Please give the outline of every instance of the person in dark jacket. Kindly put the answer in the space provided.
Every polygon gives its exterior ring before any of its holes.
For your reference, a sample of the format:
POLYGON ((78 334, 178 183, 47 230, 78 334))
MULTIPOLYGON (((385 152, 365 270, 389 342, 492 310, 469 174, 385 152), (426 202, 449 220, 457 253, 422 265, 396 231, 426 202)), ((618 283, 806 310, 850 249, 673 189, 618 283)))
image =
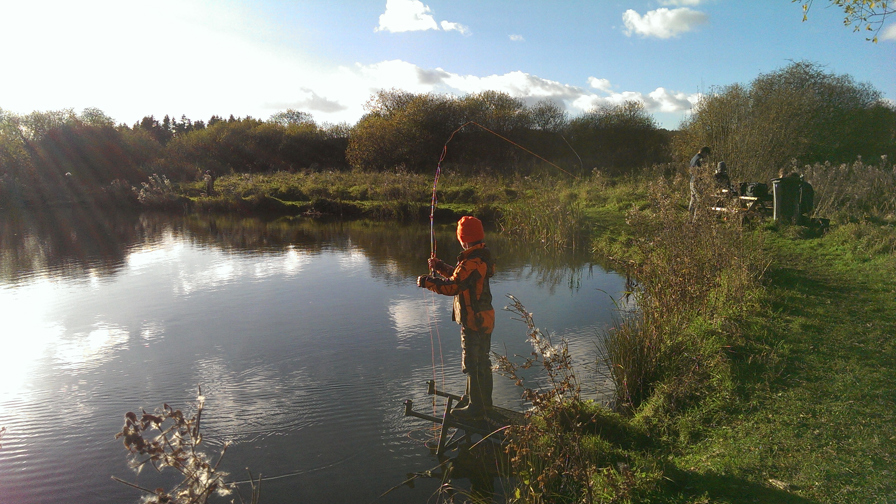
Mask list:
POLYGON ((727 167, 726 162, 722 161, 718 162, 714 177, 716 188, 722 192, 726 197, 734 197, 738 196, 737 192, 731 182, 730 177, 727 171, 727 167))
POLYGON ((699 197, 697 185, 699 184, 698 178, 700 169, 704 160, 710 156, 712 150, 707 146, 703 146, 700 150, 690 161, 690 200, 688 209, 692 219, 695 218, 697 207, 699 203, 699 197))
POLYGON ((457 224, 457 237, 463 249, 457 260, 456 266, 452 266, 435 257, 428 259, 428 265, 433 274, 418 276, 417 285, 443 295, 455 296, 452 319, 461 325, 462 371, 467 375, 467 385, 465 394, 452 413, 458 417, 471 418, 481 416, 492 408, 492 387, 493 380, 490 357, 491 335, 494 327, 495 317, 489 283, 489 279, 495 274, 495 265, 491 254, 484 242, 484 230, 480 220, 471 216, 463 216, 457 224))

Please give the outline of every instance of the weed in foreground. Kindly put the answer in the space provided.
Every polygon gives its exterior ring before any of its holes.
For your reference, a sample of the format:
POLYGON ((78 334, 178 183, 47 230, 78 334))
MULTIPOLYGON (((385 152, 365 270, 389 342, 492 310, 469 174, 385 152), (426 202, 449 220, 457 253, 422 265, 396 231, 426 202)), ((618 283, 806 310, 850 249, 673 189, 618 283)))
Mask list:
POLYGON ((630 264, 629 274, 637 280, 633 293, 637 308, 608 333, 602 342, 601 357, 615 389, 614 403, 619 411, 633 413, 661 389, 662 410, 674 411, 688 407, 728 373, 723 353, 724 339, 737 331, 731 324, 757 303, 761 275, 767 265, 763 258, 760 239, 737 219, 725 219, 706 208, 700 208, 693 220, 678 206, 675 192, 667 181, 659 178, 648 187, 649 205, 630 211, 627 217, 633 235, 629 240, 637 261, 630 264))
MULTIPOLYGON (((183 475, 183 480, 172 489, 158 488, 154 490, 147 489, 113 476, 114 480, 140 490, 147 494, 144 501, 148 504, 205 504, 212 495, 228 495, 236 490, 241 502, 244 502, 235 484, 224 481, 226 473, 218 469, 228 445, 224 446, 216 463, 212 464, 210 458, 197 448, 201 442, 200 423, 205 400, 200 391, 194 414, 190 416, 165 404, 153 414, 143 411, 141 417, 132 412, 125 413, 125 423, 121 431, 114 437, 121 438, 131 458, 131 466, 139 472, 144 466, 149 465, 159 472, 169 467, 183 475)), ((249 475, 252 488, 250 503, 257 504, 259 496, 261 476, 254 482, 249 475)))
POLYGON ((497 369, 501 374, 514 380, 518 386, 524 387, 524 396, 533 406, 527 424, 511 427, 508 433, 510 465, 518 483, 511 501, 532 503, 630 501, 655 479, 639 469, 632 468, 626 449, 647 439, 620 416, 581 398, 580 385, 574 371, 566 340, 557 343, 535 326, 533 316, 516 297, 509 296, 511 304, 506 308, 526 324, 528 339, 534 348, 532 354, 520 363, 513 362, 508 356, 497 356, 497 369), (521 370, 540 369, 546 377, 545 387, 541 390, 525 386, 521 370))

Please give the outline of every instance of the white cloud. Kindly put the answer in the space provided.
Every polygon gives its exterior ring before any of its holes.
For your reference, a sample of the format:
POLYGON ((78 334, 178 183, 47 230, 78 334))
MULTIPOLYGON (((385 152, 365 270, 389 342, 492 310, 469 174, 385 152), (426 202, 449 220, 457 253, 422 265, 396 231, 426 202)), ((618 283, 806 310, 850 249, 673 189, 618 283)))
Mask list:
POLYGON ((610 81, 606 79, 601 79, 593 77, 588 78, 589 85, 593 88, 610 93, 611 87, 610 81))
POLYGON ((509 36, 510 40, 516 42, 523 42, 525 38, 521 35, 516 34, 512 34, 510 35, 509 36))
POLYGON ((438 24, 430 13, 431 9, 418 0, 387 0, 385 12, 379 18, 379 24, 375 31, 401 32, 412 31, 439 30, 438 24))
POLYGON ((349 109, 346 105, 339 103, 338 101, 321 96, 314 91, 305 87, 299 88, 304 95, 299 98, 294 100, 283 102, 266 103, 265 107, 277 111, 289 109, 296 109, 310 112, 313 116, 316 113, 322 113, 326 114, 339 112, 349 109))
POLYGON ((677 6, 675 7, 684 6, 697 6, 701 4, 704 0, 660 0, 660 5, 677 6))
POLYGON ((500 75, 492 75, 483 77, 468 75, 462 75, 446 72, 447 76, 440 82, 445 91, 457 94, 471 94, 489 90, 502 91, 519 98, 528 98, 534 101, 546 98, 554 98, 564 100, 572 100, 582 92, 581 88, 538 77, 519 71, 515 71, 500 75))
POLYGON ((643 17, 635 11, 630 9, 623 14, 623 21, 626 27, 625 33, 628 37, 633 33, 646 37, 654 37, 667 39, 692 30, 697 26, 708 22, 708 17, 705 13, 685 8, 671 9, 662 8, 645 13, 643 17))
MULTIPOLYGON (((628 100, 642 102, 649 113, 662 114, 671 121, 691 110, 699 95, 672 91, 661 86, 648 93, 633 91, 614 92, 611 82, 605 78, 589 77, 587 86, 575 86, 518 71, 484 76, 453 73, 440 68, 423 68, 403 60, 390 60, 367 65, 357 64, 350 67, 341 67, 338 71, 329 75, 319 75, 312 84, 306 80, 305 86, 292 101, 283 103, 306 104, 301 108, 311 111, 318 122, 347 122, 353 125, 364 113, 363 105, 377 90, 394 88, 418 94, 435 93, 462 96, 488 90, 504 92, 531 105, 546 99, 560 104, 573 116, 604 106, 618 105, 628 100), (332 109, 326 110, 322 107, 311 109, 311 103, 324 103, 332 109)), ((280 107, 270 113, 289 107, 280 107)))
POLYGON ((621 104, 626 101, 636 101, 643 104, 648 112, 655 114, 680 114, 691 110, 693 106, 698 100, 700 95, 669 91, 661 86, 647 94, 632 91, 618 92, 611 92, 612 86, 609 80, 589 77, 589 85, 605 93, 601 95, 583 92, 571 102, 571 114, 591 111, 602 106, 612 106, 621 104))
POLYGON ((19 113, 72 107, 77 111, 96 106, 120 122, 132 124, 145 115, 185 114, 194 119, 206 120, 213 114, 257 115, 259 95, 279 100, 281 92, 294 92, 296 88, 284 79, 258 78, 271 75, 273 68, 278 75, 302 76, 288 69, 308 65, 300 55, 287 55, 256 39, 257 34, 268 31, 265 23, 246 9, 222 9, 202 10, 200 3, 172 0, 158 0, 150 10, 141 5, 111 0, 97 0, 88 8, 76 2, 57 2, 48 16, 46 2, 14 2, 15 10, 9 11, 4 3, 2 17, 10 22, 0 33, 0 46, 18 48, 4 53, 4 65, 17 69, 18 78, 0 81, 0 96, 4 96, 3 108, 19 113), (147 75, 166 75, 190 81, 190 85, 162 86, 147 75), (241 69, 213 86, 192 85, 230 72, 235 68, 241 69), (21 40, 30 40, 37 31, 47 34, 23 45, 21 40), (156 36, 132 38, 133 33, 150 33, 156 36), (82 30, 86 26, 104 26, 103 30, 82 30), (185 49, 185 33, 190 33, 189 51, 185 49), (108 41, 130 39, 129 44, 115 44, 108 41))
POLYGON ((368 65, 355 64, 355 77, 365 83, 367 88, 374 89, 387 89, 393 87, 416 93, 428 92, 431 81, 440 82, 440 80, 432 77, 427 81, 420 78, 419 68, 415 65, 401 60, 390 60, 368 65))
POLYGON ((896 22, 887 27, 882 29, 878 38, 881 41, 889 40, 896 41, 896 22))
POLYGON ((440 30, 451 31, 456 31, 464 35, 469 35, 470 31, 467 26, 445 20, 437 23, 431 12, 431 8, 418 0, 387 0, 385 12, 379 18, 379 24, 374 31, 385 31, 393 33, 412 31, 440 30))
POLYGON ((470 31, 468 27, 460 24, 442 20, 440 23, 441 26, 444 31, 457 31, 463 35, 469 35, 470 31))
MULTIPOLYGON (((613 92, 609 79, 590 77, 587 84, 596 91, 543 78, 519 71, 483 76, 456 74, 440 68, 425 69, 401 60, 391 60, 369 65, 357 65, 350 69, 345 67, 337 80, 341 81, 346 89, 363 90, 368 93, 368 97, 340 100, 344 103, 363 103, 375 90, 396 88, 415 93, 444 93, 462 96, 488 90, 503 92, 523 100, 530 105, 542 100, 548 99, 561 104, 574 116, 604 105, 617 105, 629 100, 638 101, 651 113, 680 113, 690 110, 698 95, 689 95, 659 87, 647 94, 635 91, 613 92)), ((350 105, 349 110, 343 112, 357 114, 348 122, 354 122, 360 117, 359 106, 350 105)))
MULTIPOLYGON (((414 93, 442 93, 462 95, 489 90, 503 91, 530 104, 546 98, 562 104, 573 116, 597 105, 632 99, 643 101, 651 111, 684 110, 690 97, 659 89, 650 94, 628 92, 614 93, 610 81, 592 76, 586 83, 567 84, 519 71, 492 75, 460 74, 399 60, 331 67, 308 59, 296 52, 282 51, 255 36, 269 32, 269 26, 241 10, 206 13, 184 0, 158 0, 165 8, 158 12, 134 6, 115 9, 116 0, 106 0, 106 10, 82 11, 73 4, 61 3, 56 16, 42 20, 37 2, 16 3, 11 19, 18 21, 0 32, 0 42, 10 47, 33 34, 39 26, 63 34, 74 33, 71 27, 97 22, 110 27, 110 33, 68 37, 65 45, 38 40, 6 54, 9 67, 20 69, 21 79, 0 80, 0 96, 4 96, 3 109, 23 115, 35 110, 97 107, 119 122, 133 124, 145 115, 185 115, 194 120, 206 120, 213 115, 251 116, 263 119, 288 108, 309 111, 318 123, 357 122, 365 112, 364 105, 377 90, 395 88, 414 93), (189 76, 189 83, 203 83, 235 68, 241 69, 215 85, 162 86, 145 75, 189 76), (128 33, 138 33, 164 26, 161 36, 124 45, 108 45, 108 38, 126 38, 128 33), (193 53, 206 55, 202 58, 171 59, 170 54, 178 54, 179 34, 193 33, 193 53), (100 53, 118 65, 89 66, 81 64, 78 55, 100 53), (59 86, 58 72, 71 76, 66 86, 59 86), (119 82, 129 82, 126 90, 119 82)), ((427 14, 426 6, 417 1, 418 11, 427 14)))
POLYGON ((660 87, 648 94, 644 102, 648 110, 656 112, 665 112, 669 113, 680 112, 690 110, 693 105, 698 101, 699 94, 694 94, 688 95, 681 92, 671 92, 662 87, 660 87))

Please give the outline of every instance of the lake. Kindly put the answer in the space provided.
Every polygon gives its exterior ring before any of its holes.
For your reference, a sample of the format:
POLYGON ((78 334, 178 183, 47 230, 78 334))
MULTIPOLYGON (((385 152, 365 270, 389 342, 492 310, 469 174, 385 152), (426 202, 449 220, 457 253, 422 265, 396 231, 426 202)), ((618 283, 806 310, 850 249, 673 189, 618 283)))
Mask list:
MULTIPOLYGON (((459 326, 450 320, 451 299, 416 287, 415 277, 425 273, 430 250, 430 225, 285 219, 269 222, 250 218, 185 215, 135 215, 99 218, 88 209, 68 209, 39 215, 0 216, 0 427, 7 428, 0 441, 0 504, 138 502, 142 492, 112 480, 112 475, 151 489, 175 480, 148 467, 138 474, 131 469, 121 441, 114 439, 128 411, 154 410, 164 403, 187 411, 201 390, 206 399, 202 422, 205 449, 212 455, 231 442, 221 465, 237 482, 262 473, 262 503, 301 502, 426 502, 439 483, 423 479, 378 498, 413 472, 433 468, 438 463, 423 444, 434 434, 425 421, 404 417, 403 400, 412 398, 418 410, 433 412, 425 381, 436 379, 440 389, 462 393, 464 381, 460 368, 459 326)), ((496 257, 498 272, 491 282, 497 318, 492 351, 512 356, 530 354, 525 325, 504 309, 507 293, 520 299, 544 331, 568 339, 586 398, 597 399, 607 385, 595 363, 599 337, 618 315, 614 302, 625 292, 625 279, 581 257, 542 253, 537 246, 516 243, 488 230, 486 240, 496 257)), ((495 404, 524 412, 521 390, 510 379, 495 376, 495 404)), ((451 264, 459 250, 452 225, 438 226, 438 255, 451 264)), ((540 376, 532 374, 529 384, 538 384, 540 376)))

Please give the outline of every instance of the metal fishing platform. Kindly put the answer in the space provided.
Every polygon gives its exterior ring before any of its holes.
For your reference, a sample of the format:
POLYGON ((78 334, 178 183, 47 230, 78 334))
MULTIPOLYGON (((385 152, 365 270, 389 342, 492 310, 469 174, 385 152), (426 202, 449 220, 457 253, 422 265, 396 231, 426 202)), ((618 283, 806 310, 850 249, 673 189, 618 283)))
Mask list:
POLYGON ((435 380, 428 380, 427 394, 446 398, 445 408, 441 418, 413 410, 413 401, 409 399, 404 401, 405 409, 405 416, 418 418, 432 422, 441 426, 440 431, 434 453, 441 457, 447 452, 456 448, 463 442, 470 443, 474 434, 498 443, 503 442, 506 428, 513 425, 524 425, 527 421, 526 414, 499 407, 493 407, 483 416, 471 419, 457 417, 451 414, 453 405, 461 400, 461 396, 437 390, 435 380))

